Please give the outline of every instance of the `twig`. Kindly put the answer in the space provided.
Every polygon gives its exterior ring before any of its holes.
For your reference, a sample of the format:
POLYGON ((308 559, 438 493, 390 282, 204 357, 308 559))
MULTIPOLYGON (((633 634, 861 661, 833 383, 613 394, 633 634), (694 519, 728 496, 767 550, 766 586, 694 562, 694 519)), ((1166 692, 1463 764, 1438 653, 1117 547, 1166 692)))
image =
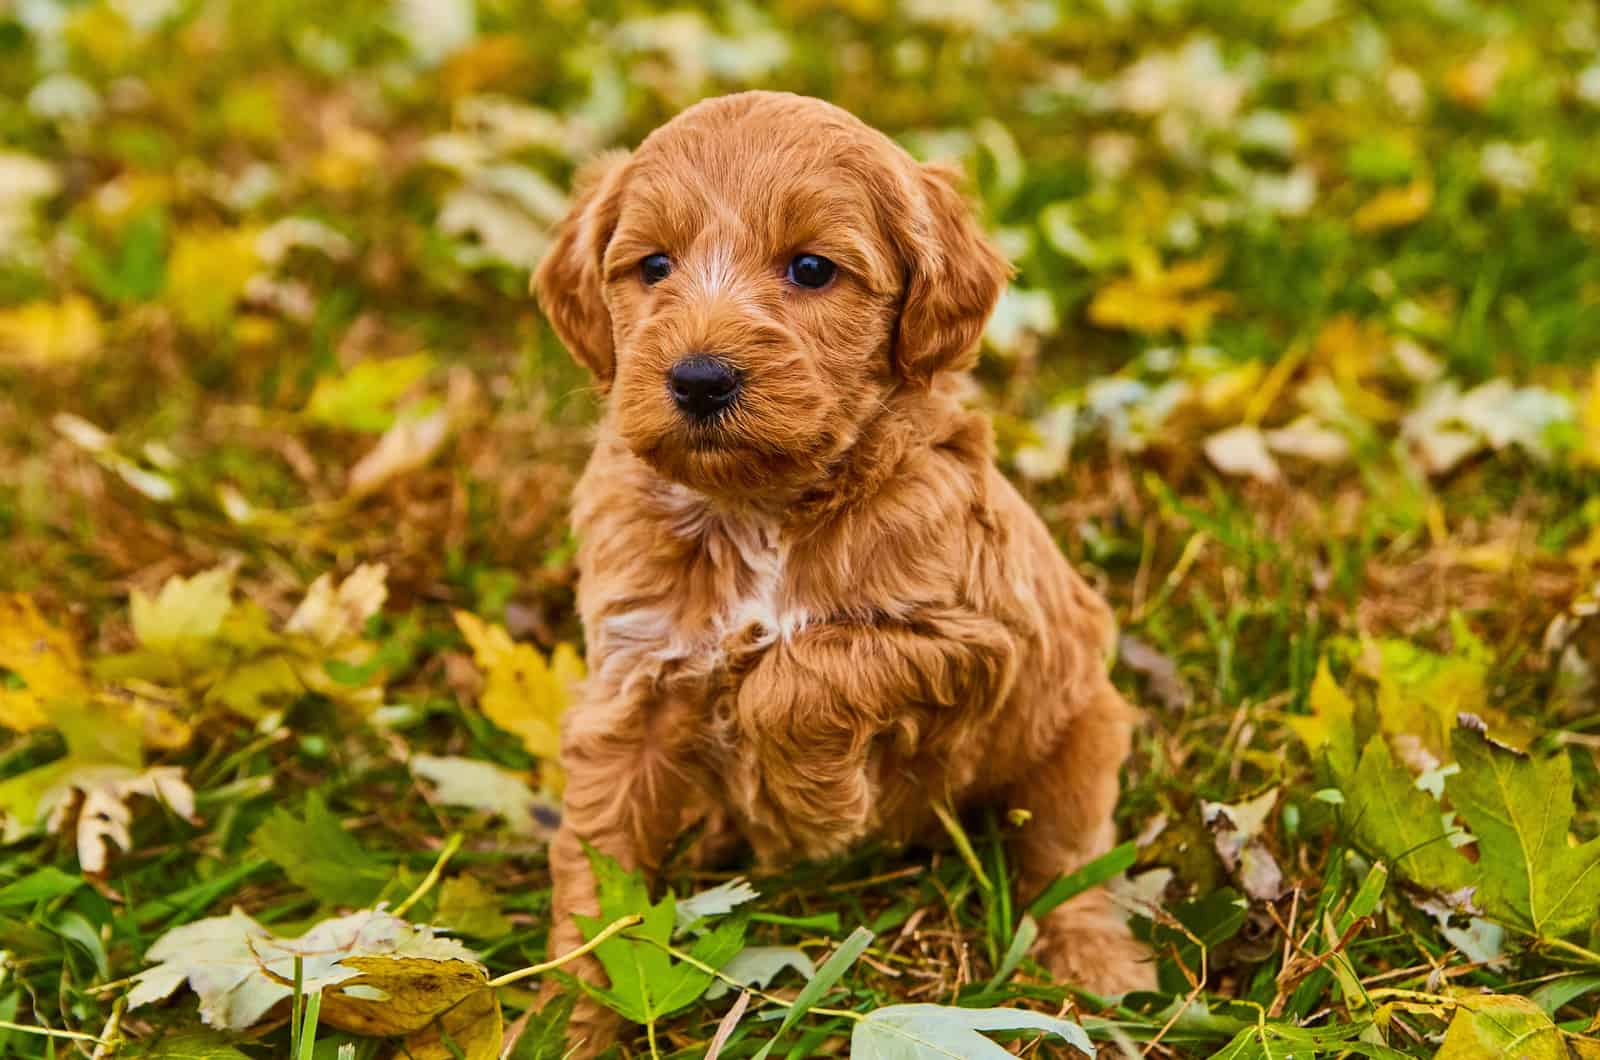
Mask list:
POLYGON ((0 1020, 0 1030, 14 1031, 46 1037, 94 1043, 98 1045, 105 1044, 97 1036, 80 1032, 68 1031, 22 1024, 9 1021, 0 1020))
POLYGON ((733 1006, 720 1022, 703 1060, 717 1060, 721 1050, 736 1027, 747 1008, 751 994, 748 990, 742 990, 733 1006))
POLYGON ((453 833, 447 839, 434 864, 415 890, 393 910, 393 916, 402 917, 437 884, 447 863, 461 847, 464 838, 462 833, 453 833))
POLYGON ((589 953, 616 934, 641 923, 643 919, 640 915, 631 914, 620 918, 608 925, 586 943, 554 959, 505 974, 489 981, 486 985, 493 990, 553 970, 589 953))

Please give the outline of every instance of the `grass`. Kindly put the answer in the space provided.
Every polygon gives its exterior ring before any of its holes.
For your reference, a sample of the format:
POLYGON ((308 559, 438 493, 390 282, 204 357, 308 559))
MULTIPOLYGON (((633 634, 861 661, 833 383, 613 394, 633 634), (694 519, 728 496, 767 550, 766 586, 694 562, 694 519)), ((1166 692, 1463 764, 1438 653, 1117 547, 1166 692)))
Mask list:
MULTIPOLYGON (((596 149, 629 144, 696 97, 750 86, 782 87, 830 97, 923 154, 958 157, 1020 276, 977 375, 1007 464, 1070 557, 1114 602, 1125 639, 1115 679, 1146 710, 1119 815, 1138 880, 1166 909, 1141 925, 1164 954, 1163 995, 1110 1006, 1048 981, 1031 962, 992 982, 1015 937, 1000 819, 965 821, 969 850, 876 850, 760 880, 750 936, 824 957, 857 925, 878 936, 826 1005, 860 1014, 893 1002, 1004 1004, 1078 1014, 1107 1048, 1206 1057, 1251 1027, 1356 1028, 1407 989, 1437 1000, 1449 986, 1523 996, 1595 971, 1593 931, 1556 942, 1506 938, 1504 962, 1475 958, 1360 846, 1322 759, 1295 736, 1322 660, 1354 687, 1372 645, 1399 641, 1457 659, 1466 649, 1452 615, 1489 648, 1481 708, 1538 753, 1567 756, 1576 782, 1575 840, 1599 834, 1593 597, 1600 541, 1600 235, 1600 22, 1589 4, 1112 2, 1078 5, 808 3, 680 9, 482 0, 472 34, 450 45, 452 3, 246 3, 0 7, 0 590, 25 593, 101 672, 138 649, 129 595, 219 565, 279 632, 318 576, 386 563, 388 598, 293 690, 219 699, 194 676, 215 660, 162 674, 145 658, 133 686, 192 731, 186 740, 145 742, 138 764, 179 766, 197 795, 193 818, 136 797, 128 846, 86 877, 72 833, 19 825, 0 855, 1 1056, 108 1055, 85 1037, 115 1036, 125 1056, 201 1038, 193 996, 124 1012, 119 988, 163 931, 237 907, 291 935, 342 905, 254 838, 265 821, 319 793, 371 872, 370 901, 411 896, 453 833, 467 837, 445 873, 481 883, 492 929, 462 930, 496 977, 544 960, 549 891, 539 823, 518 834, 487 813, 443 802, 407 768, 413 753, 471 757, 548 786, 536 756, 480 710, 483 680, 450 614, 467 610, 541 649, 579 643, 566 505, 596 414, 593 395, 526 295, 527 273, 575 166, 596 149), (1324 461, 1277 452, 1273 481, 1223 471, 1206 443, 1229 427, 1286 428, 1306 412, 1347 451, 1324 461), (1258 836, 1285 880, 1280 898, 1246 900, 1202 815, 1277 789, 1258 836), (362 491, 350 472, 391 425, 440 414, 446 440, 362 491), (1459 463, 1428 459, 1451 424, 1421 425, 1427 401, 1501 380, 1515 389, 1487 402, 1459 463), (359 364, 422 354, 417 381, 394 392, 359 364), (1051 438, 1054 412, 1079 410, 1069 446, 1051 438), (313 395, 329 389, 345 403, 318 415, 313 395)), ((314 1007, 229 1046, 246 1055, 381 1056, 383 1043, 330 1028, 314 1007)), ((0 735, 0 786, 76 746, 70 726, 52 722, 0 735)), ((701 1002, 656 1027, 661 1055, 700 1057, 732 1001, 701 1002)), ((1404 1055, 1432 1055, 1447 1020, 1393 1009, 1386 1042, 1404 1055)), ((789 1057, 840 1054, 848 1019, 813 1015, 783 1040, 789 1057)), ((722 1055, 751 1056, 770 1028, 747 1015, 722 1055)), ((1593 993, 1552 1006, 1563 1029, 1592 1026, 1593 993)), ((444 915, 433 888, 408 913, 421 923, 444 915)), ((501 991, 511 1018, 532 1004, 527 984, 501 991)), ((716 881, 676 867, 668 874, 681 894, 716 881)), ((32 687, 13 666, 0 693, 32 687)))

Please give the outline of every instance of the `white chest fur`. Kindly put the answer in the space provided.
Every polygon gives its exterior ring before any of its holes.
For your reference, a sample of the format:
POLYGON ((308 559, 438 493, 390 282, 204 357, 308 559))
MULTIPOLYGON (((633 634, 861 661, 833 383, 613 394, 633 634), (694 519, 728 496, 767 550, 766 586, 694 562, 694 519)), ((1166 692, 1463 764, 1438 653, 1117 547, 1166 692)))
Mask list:
POLYGON ((675 587, 665 596, 604 617, 598 630, 602 672, 623 679, 632 671, 658 675, 668 666, 686 676, 709 674, 724 665, 729 650, 758 651, 796 635, 808 622, 808 614, 793 601, 788 575, 789 551, 776 520, 762 513, 722 508, 687 488, 674 485, 660 497, 668 531, 698 553, 684 576, 695 580, 675 587))

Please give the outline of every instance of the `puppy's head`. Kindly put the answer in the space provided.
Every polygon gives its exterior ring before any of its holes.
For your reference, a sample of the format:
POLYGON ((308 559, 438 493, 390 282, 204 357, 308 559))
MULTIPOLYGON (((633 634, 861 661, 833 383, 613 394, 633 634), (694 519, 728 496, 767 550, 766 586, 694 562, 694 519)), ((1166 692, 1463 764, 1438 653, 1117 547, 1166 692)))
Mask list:
POLYGON ((752 92, 700 102, 651 134, 635 152, 601 157, 580 175, 572 208, 534 279, 541 303, 561 338, 610 394, 613 423, 628 447, 668 477, 712 494, 777 497, 815 483, 852 444, 895 387, 927 386, 936 373, 970 367, 979 336, 1010 269, 974 223, 951 169, 918 164, 893 142, 833 105, 787 94, 752 92))

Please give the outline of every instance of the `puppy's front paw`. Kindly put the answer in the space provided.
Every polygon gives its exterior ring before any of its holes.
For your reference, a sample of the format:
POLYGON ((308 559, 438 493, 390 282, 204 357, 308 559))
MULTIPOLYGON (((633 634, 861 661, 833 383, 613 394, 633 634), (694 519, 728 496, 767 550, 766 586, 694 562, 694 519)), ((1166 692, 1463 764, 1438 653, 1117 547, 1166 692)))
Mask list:
POLYGON ((1152 954, 1144 945, 1134 938, 1126 925, 1108 909, 1093 915, 1067 916, 1054 922, 1047 921, 1034 951, 1034 956, 1058 978, 1103 997, 1117 997, 1135 990, 1153 990, 1156 986, 1156 968, 1152 954))

